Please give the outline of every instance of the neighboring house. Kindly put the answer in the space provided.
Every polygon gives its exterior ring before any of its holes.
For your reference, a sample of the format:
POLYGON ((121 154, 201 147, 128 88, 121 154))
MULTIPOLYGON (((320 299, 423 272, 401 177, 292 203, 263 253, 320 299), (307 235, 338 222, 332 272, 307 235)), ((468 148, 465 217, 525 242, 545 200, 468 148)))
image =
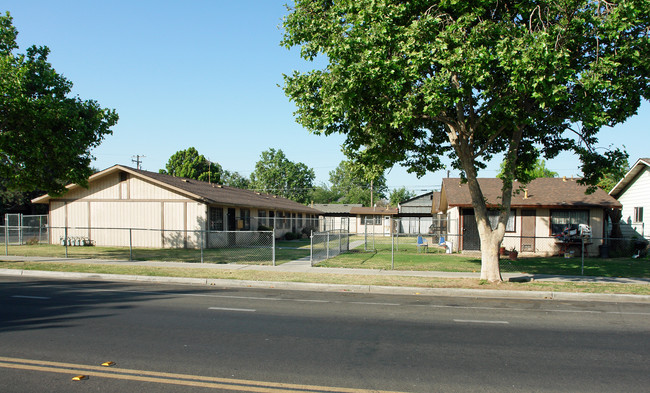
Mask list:
POLYGON ((350 232, 356 231, 357 223, 356 216, 350 213, 352 208, 362 207, 362 204, 334 204, 313 204, 310 206, 320 211, 321 211, 318 231, 338 230, 341 229, 350 232))
POLYGON ((281 197, 209 183, 116 165, 89 177, 87 189, 73 183, 67 186, 68 191, 58 198, 46 195, 33 199, 33 203, 49 204, 50 243, 56 243, 67 232, 68 236, 84 237, 93 241, 95 245, 118 246, 129 246, 130 242, 139 247, 217 247, 245 242, 250 236, 243 232, 271 227, 275 223, 276 237, 314 225, 320 212, 315 209, 281 197), (233 231, 225 234, 198 232, 199 231, 233 231))
POLYGON ((353 207, 350 211, 350 213, 356 216, 356 227, 354 232, 359 234, 370 233, 377 235, 389 235, 396 231, 394 218, 398 215, 398 208, 382 207, 353 207))
POLYGON ((621 228, 621 232, 625 237, 638 236, 650 237, 650 230, 645 230, 645 223, 650 221, 650 158, 640 158, 632 167, 628 172, 609 193, 613 197, 617 199, 622 205, 621 228))
MULTIPOLYGON (((532 181, 519 192, 513 195, 510 215, 506 228, 506 236, 502 245, 508 249, 515 249, 522 253, 531 253, 549 255, 558 253, 561 245, 555 242, 555 236, 561 233, 566 227, 577 228, 579 224, 585 224, 591 227, 593 241, 586 250, 592 255, 597 255, 606 227, 606 208, 621 208, 621 204, 601 189, 589 195, 585 194, 586 187, 578 184, 576 180, 565 178, 539 178, 532 181)), ((448 218, 448 241, 452 241, 454 251, 473 251, 480 250, 480 242, 468 185, 463 183, 457 178, 445 178, 442 183, 440 205, 436 212, 446 213, 448 218)), ((490 220, 496 224, 498 214, 498 204, 501 194, 502 180, 495 178, 482 178, 478 180, 490 210, 490 220)), ((519 190, 522 185, 515 181, 512 190, 519 190)))
POLYGON ((439 234, 444 231, 444 227, 445 220, 441 219, 443 215, 438 215, 432 216, 432 212, 436 207, 439 202, 440 192, 428 192, 400 203, 398 206, 399 214, 399 233, 412 234, 425 234, 434 233, 439 234))

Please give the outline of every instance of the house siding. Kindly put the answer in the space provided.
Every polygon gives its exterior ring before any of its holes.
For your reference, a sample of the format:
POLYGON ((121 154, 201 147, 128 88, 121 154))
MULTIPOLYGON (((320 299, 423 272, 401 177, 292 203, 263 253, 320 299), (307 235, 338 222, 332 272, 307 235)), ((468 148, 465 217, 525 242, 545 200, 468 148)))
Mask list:
POLYGON ((618 199, 622 206, 621 230, 624 237, 639 236, 650 236, 650 231, 644 225, 650 221, 650 170, 646 165, 642 172, 638 175, 633 180, 619 196, 618 199), (634 207, 643 207, 643 220, 640 224, 634 221, 634 207))

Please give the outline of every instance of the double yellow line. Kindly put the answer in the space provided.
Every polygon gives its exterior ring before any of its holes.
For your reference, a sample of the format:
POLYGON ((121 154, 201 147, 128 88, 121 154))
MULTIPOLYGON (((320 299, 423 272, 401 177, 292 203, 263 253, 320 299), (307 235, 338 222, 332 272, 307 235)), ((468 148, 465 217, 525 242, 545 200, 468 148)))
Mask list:
POLYGON ((5 357, 0 357, 0 367, 4 368, 79 375, 145 382, 229 390, 234 391, 269 393, 289 393, 306 392, 321 393, 400 393, 394 392, 377 390, 357 389, 281 383, 247 380, 209 377, 203 376, 128 369, 110 368, 100 366, 84 365, 68 363, 5 357))

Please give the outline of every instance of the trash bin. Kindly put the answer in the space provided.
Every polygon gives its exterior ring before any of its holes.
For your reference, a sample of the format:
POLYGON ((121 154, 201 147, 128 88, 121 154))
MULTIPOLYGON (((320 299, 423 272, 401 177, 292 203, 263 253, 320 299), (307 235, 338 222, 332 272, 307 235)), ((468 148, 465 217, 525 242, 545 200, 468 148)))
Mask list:
POLYGON ((607 244, 603 244, 599 246, 599 253, 601 258, 609 258, 609 247, 607 244))

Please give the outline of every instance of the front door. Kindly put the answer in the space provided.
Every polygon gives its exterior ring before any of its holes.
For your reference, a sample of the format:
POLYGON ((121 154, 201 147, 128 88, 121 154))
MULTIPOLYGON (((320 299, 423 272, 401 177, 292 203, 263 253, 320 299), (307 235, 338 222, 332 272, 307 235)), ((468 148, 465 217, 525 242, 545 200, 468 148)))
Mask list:
POLYGON ((480 250, 480 239, 477 225, 473 209, 463 209, 462 215, 463 219, 462 235, 463 237, 463 250, 470 250, 475 251, 480 250))
POLYGON ((536 210, 521 210, 522 221, 522 225, 521 232, 522 236, 521 241, 521 252, 534 252, 535 250, 536 210))

